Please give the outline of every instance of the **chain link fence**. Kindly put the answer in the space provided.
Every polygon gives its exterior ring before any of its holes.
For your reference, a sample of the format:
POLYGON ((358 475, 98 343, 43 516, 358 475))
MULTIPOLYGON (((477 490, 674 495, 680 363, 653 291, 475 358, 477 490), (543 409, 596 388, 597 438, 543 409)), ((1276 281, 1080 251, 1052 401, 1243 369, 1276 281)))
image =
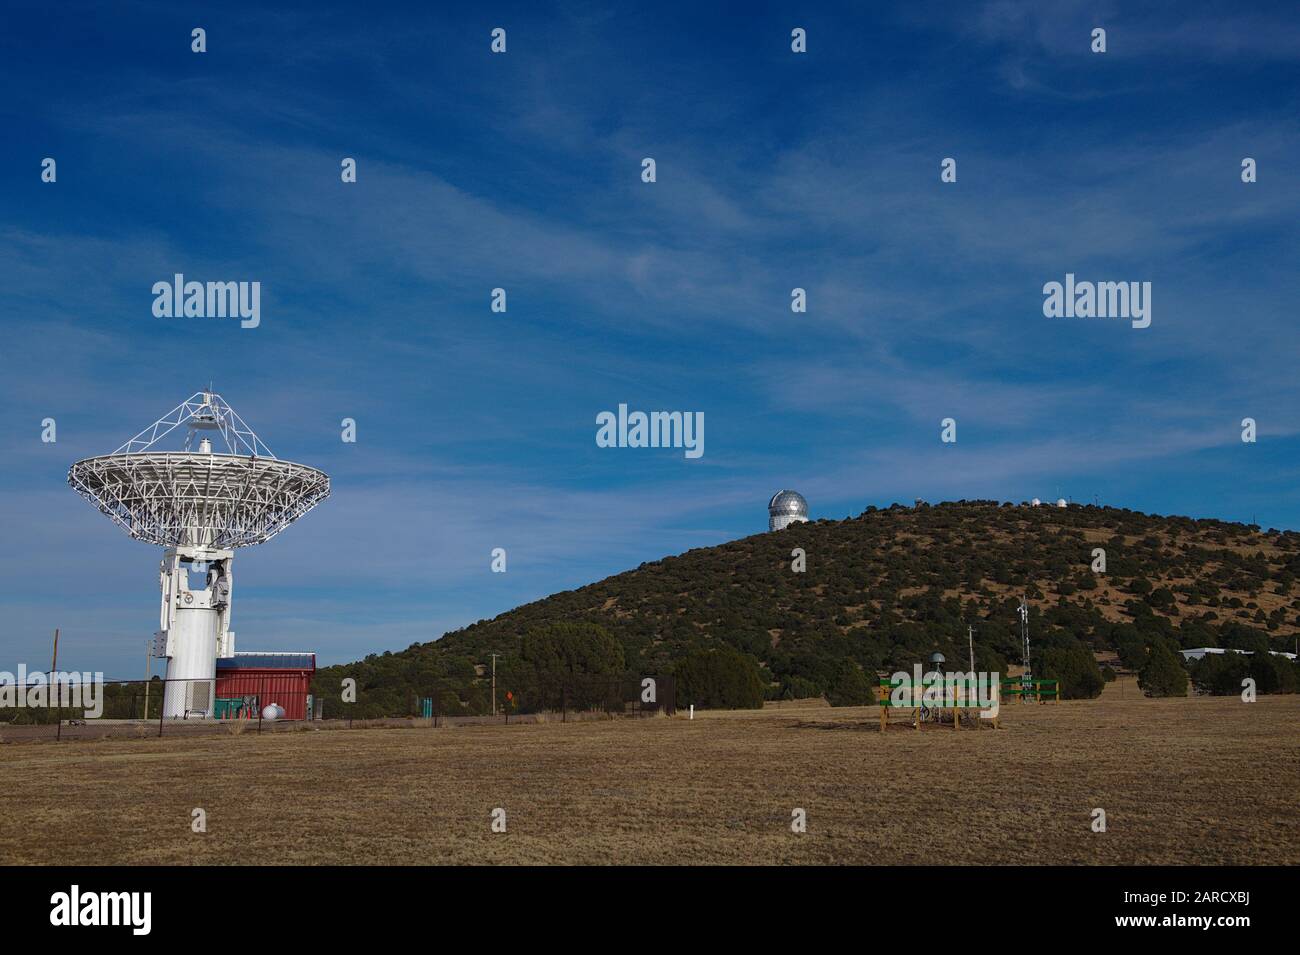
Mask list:
POLYGON ((264 712, 272 702, 259 694, 228 698, 216 697, 213 680, 147 680, 105 681, 76 689, 37 681, 0 688, 0 706, 0 743, 87 738, 132 738, 294 730, 317 726, 350 726, 357 721, 397 721, 399 725, 489 724, 557 719, 561 722, 594 718, 670 716, 676 713, 676 684, 671 676, 590 676, 567 674, 502 678, 496 685, 452 687, 444 683, 378 694, 360 688, 349 694, 343 686, 328 696, 319 684, 292 706, 306 718, 287 718, 283 706, 272 720, 264 712), (196 699, 204 706, 188 709, 196 699))

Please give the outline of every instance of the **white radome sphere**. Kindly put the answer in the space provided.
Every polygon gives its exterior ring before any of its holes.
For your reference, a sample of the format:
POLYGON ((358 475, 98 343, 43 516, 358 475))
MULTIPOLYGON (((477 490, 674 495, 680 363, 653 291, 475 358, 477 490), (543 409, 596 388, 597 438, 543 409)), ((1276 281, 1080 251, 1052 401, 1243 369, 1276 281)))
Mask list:
POLYGON ((1056 506, 1059 508, 1063 508, 1067 507, 1067 502, 1063 497, 1056 502, 1056 506))
POLYGON ((268 721, 273 721, 279 718, 281 710, 276 704, 269 704, 262 709, 262 719, 268 721))
POLYGON ((1033 498, 1030 505, 1036 507, 1041 505, 1041 501, 1037 498, 1033 498))

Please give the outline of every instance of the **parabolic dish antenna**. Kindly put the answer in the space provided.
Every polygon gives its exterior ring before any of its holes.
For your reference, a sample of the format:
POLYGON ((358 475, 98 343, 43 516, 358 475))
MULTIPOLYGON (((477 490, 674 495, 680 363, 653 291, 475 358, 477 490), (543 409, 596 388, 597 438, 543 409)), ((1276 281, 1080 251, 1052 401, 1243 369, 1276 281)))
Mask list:
POLYGON ((77 461, 69 470, 68 484, 137 540, 166 547, 203 546, 232 549, 266 542, 330 495, 329 476, 314 468, 278 459, 219 395, 201 391, 110 454, 77 461), (227 453, 213 453, 206 438, 192 449, 196 430, 220 431, 227 453), (154 450, 165 436, 184 426, 188 432, 182 451, 154 450))
POLYGON ((194 713, 211 715, 216 658, 234 656, 234 632, 230 630, 233 549, 267 542, 330 495, 330 478, 321 470, 277 458, 219 394, 201 390, 110 454, 81 460, 72 465, 67 476, 71 487, 136 539, 166 548, 160 572, 162 629, 155 634, 155 656, 168 658, 164 716, 181 717, 194 713), (186 436, 181 451, 161 450, 162 439, 183 428, 186 436), (226 450, 217 453, 206 435, 194 446, 198 432, 218 432, 226 450))

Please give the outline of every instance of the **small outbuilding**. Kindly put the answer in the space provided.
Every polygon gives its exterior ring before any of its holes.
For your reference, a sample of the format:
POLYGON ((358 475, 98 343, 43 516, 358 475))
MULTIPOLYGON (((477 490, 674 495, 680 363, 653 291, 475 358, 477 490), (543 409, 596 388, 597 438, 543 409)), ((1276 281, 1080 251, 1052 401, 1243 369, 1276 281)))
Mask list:
POLYGON ((311 718, 311 683, 316 669, 315 654, 310 652, 238 652, 232 657, 216 659, 216 679, 217 717, 232 717, 244 713, 253 717, 269 704, 277 704, 285 710, 284 719, 299 720, 311 718))

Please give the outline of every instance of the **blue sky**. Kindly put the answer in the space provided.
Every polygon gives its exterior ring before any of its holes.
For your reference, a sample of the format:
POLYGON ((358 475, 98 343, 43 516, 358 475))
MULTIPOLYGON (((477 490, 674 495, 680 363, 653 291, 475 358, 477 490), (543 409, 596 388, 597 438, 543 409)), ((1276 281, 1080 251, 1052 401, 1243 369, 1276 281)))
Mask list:
POLYGON ((52 628, 62 627, 61 663, 136 677, 157 618, 156 548, 131 541, 65 486, 69 463, 110 451, 210 380, 279 456, 322 467, 334 478, 334 496, 273 542, 238 554, 234 627, 241 649, 315 649, 326 663, 397 648, 653 559, 765 530, 767 496, 782 486, 802 490, 815 517, 838 518, 899 500, 1060 497, 1300 529, 1297 293, 1300 30, 1286 6, 1004 2, 948 4, 748 4, 743 15, 711 12, 708 5, 472 5, 463 14, 308 3, 273 14, 240 4, 11 5, 0 38, 0 297, 4 326, 0 362, 1 668, 45 664, 52 628), (262 325, 153 317, 151 286, 178 271, 193 279, 261 281, 262 325), (1042 286, 1070 272, 1082 279, 1152 282, 1152 325, 1044 318, 1042 286), (596 415, 623 402, 635 409, 705 412, 705 456, 688 461, 680 450, 596 448, 596 415), (491 548, 507 548, 508 573, 489 572, 491 548), (957 418, 957 444, 939 442, 941 418, 957 418), (808 313, 790 312, 791 288, 808 289, 808 313), (489 32, 507 29, 507 54, 489 53, 489 32), (940 160, 957 158, 958 182, 940 183, 940 160), (357 444, 339 441, 341 418, 357 419, 357 444), (340 182, 341 158, 357 158, 358 182, 340 182), (807 29, 808 54, 790 52, 792 28, 807 29), (208 53, 189 52, 194 26, 207 29, 208 53), (508 312, 489 311, 491 288, 507 289, 508 312), (1242 184, 1240 161, 1256 158, 1260 181, 1242 184), (1239 421, 1257 419, 1259 442, 1243 444, 1239 421), (1095 26, 1108 30, 1105 55, 1088 51, 1095 26), (58 442, 40 442, 44 417, 58 420, 58 442), (58 160, 56 184, 39 180, 45 156, 58 160), (657 160, 657 183, 640 181, 645 156, 657 160))

